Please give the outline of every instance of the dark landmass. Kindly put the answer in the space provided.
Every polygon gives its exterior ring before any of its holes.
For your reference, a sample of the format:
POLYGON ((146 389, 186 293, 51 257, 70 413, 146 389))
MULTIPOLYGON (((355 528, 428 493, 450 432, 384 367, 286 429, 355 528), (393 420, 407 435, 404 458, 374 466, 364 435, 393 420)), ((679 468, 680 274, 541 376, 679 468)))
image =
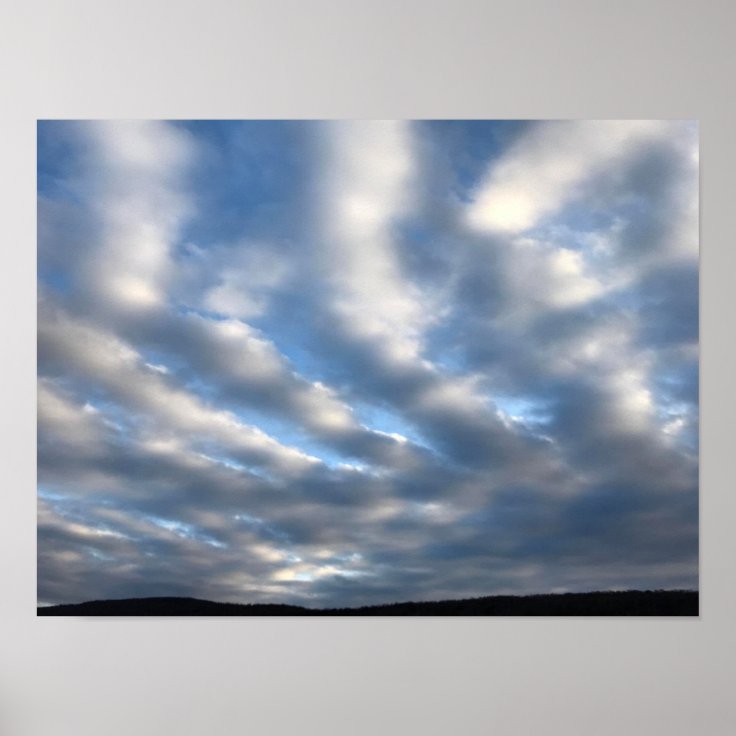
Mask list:
POLYGON ((93 601, 81 603, 37 608, 38 616, 699 616, 699 592, 682 590, 662 591, 651 591, 596 592, 516 596, 493 596, 467 599, 430 602, 407 602, 352 608, 312 609, 298 606, 275 604, 237 604, 178 597, 160 597, 93 601))

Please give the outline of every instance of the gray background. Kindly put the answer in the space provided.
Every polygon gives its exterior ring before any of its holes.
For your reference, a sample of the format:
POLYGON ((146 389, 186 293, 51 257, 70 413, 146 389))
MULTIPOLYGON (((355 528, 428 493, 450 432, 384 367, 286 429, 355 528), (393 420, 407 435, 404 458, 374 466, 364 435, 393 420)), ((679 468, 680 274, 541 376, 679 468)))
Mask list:
POLYGON ((2 234, 0 304, 2 324, 0 554, 0 732, 3 736, 280 734, 361 736, 366 734, 649 734, 723 736, 736 732, 735 647, 733 427, 734 401, 733 295, 734 123, 732 37, 736 16, 733 3, 676 0, 630 1, 483 2, 278 0, 247 2, 27 0, 0 10, 0 90, 3 110, 0 137, 2 234), (693 620, 609 619, 234 619, 35 619, 35 119, 46 117, 242 118, 255 117, 700 118, 701 127, 702 231, 702 336, 701 617, 693 620))

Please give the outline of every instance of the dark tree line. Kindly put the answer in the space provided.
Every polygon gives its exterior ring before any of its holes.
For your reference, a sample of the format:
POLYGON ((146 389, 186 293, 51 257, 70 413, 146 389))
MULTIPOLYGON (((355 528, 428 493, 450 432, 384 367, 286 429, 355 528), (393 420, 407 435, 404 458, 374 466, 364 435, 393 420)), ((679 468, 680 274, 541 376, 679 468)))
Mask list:
POLYGON ((492 596, 466 599, 429 602, 406 602, 354 608, 312 609, 297 606, 273 604, 245 604, 221 603, 191 598, 163 597, 94 601, 82 603, 37 608, 38 616, 697 616, 699 612, 699 595, 697 591, 674 590, 670 591, 634 591, 552 594, 521 596, 492 596))

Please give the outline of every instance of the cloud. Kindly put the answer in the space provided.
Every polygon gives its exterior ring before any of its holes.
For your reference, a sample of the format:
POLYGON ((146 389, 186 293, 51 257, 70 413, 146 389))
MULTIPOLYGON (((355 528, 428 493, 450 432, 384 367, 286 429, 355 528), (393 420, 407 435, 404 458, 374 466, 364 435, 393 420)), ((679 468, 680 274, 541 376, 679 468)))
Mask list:
POLYGON ((267 244, 245 242, 227 250, 223 257, 226 261, 220 268, 216 284, 206 292, 202 305, 206 310, 222 314, 233 318, 245 320, 261 316, 268 310, 269 293, 278 287, 292 275, 292 264, 267 244))
POLYGON ((539 124, 524 136, 493 164, 484 181, 478 189, 468 213, 468 222, 475 228, 495 232, 520 232, 533 227, 541 218, 554 212, 583 193, 583 186, 593 178, 621 160, 637 154, 642 146, 665 135, 677 134, 677 129, 664 121, 556 121, 539 124))
POLYGON ((38 361, 39 599, 48 602, 149 595, 189 595, 220 600, 345 605, 552 590, 698 586, 698 197, 697 127, 686 121, 412 122, 131 122, 40 124, 38 361))
POLYGON ((102 247, 92 246, 77 269, 83 288, 100 309, 143 311, 157 306, 165 299, 166 280, 170 274, 169 245, 187 216, 188 202, 186 195, 178 186, 181 176, 192 163, 196 150, 189 136, 180 129, 159 121, 87 122, 83 128, 87 175, 83 180, 82 196, 89 196, 90 216, 95 225, 94 237, 102 242, 102 247))
POLYGON ((147 365, 133 348, 117 338, 82 323, 70 319, 60 311, 52 311, 42 302, 40 306, 38 337, 40 358, 50 375, 70 369, 77 377, 104 392, 103 396, 135 413, 157 430, 174 437, 184 434, 199 438, 200 443, 214 441, 237 460, 286 471, 303 469, 320 461, 294 448, 283 446, 258 428, 243 424, 232 413, 211 408, 203 401, 147 365))
MULTIPOLYGON (((80 141, 86 167, 73 182, 75 192, 94 192, 85 208, 75 207, 79 238, 95 238, 91 253, 80 254, 76 239, 54 243, 70 252, 72 279, 78 279, 70 306, 85 316, 91 312, 103 327, 174 360, 186 380, 206 382, 212 394, 220 399, 279 414, 342 452, 374 461, 405 456, 408 452, 389 437, 363 428, 333 390, 318 381, 305 379, 260 331, 242 320, 264 312, 269 291, 281 284, 295 267, 269 243, 242 243, 203 250, 191 245, 177 260, 177 237, 194 210, 181 178, 202 155, 187 132, 164 123, 108 125, 84 125, 74 131, 74 139, 80 141), (198 296, 181 292, 180 276, 185 282, 193 269, 204 283, 198 296), (139 286, 122 294, 117 287, 123 282, 139 286), (148 160, 148 153, 161 147, 161 153, 148 160), (214 271, 214 284, 206 282, 214 271)), ((47 222, 46 210, 42 212, 41 223, 47 222)))
POLYGON ((331 309, 355 338, 380 342, 387 359, 400 363, 418 355, 420 334, 430 315, 423 307, 418 292, 402 277, 400 265, 394 251, 393 225, 411 206, 413 167, 412 139, 408 122, 386 121, 326 124, 323 133, 324 176, 318 180, 316 196, 322 204, 317 216, 321 266, 334 293, 331 309))

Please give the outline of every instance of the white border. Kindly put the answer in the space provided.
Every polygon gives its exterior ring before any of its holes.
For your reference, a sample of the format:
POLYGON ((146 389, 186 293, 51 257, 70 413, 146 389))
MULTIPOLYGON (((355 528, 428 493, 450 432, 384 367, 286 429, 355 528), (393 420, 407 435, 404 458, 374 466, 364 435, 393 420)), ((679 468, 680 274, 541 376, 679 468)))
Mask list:
POLYGON ((82 736, 239 734, 349 736, 384 734, 519 734, 720 736, 736 732, 736 650, 732 471, 735 356, 731 315, 735 259, 731 233, 735 164, 732 32, 736 19, 733 2, 684 0, 491 2, 415 0, 208 0, 25 0, 0 10, 2 263, 0 278, 3 353, 0 434, 3 481, 0 500, 0 732, 5 736, 82 736), (352 619, 100 620, 35 618, 35 119, 52 117, 233 118, 332 117, 479 118, 699 118, 701 122, 702 200, 702 350, 701 616, 698 620, 498 619, 352 619))

